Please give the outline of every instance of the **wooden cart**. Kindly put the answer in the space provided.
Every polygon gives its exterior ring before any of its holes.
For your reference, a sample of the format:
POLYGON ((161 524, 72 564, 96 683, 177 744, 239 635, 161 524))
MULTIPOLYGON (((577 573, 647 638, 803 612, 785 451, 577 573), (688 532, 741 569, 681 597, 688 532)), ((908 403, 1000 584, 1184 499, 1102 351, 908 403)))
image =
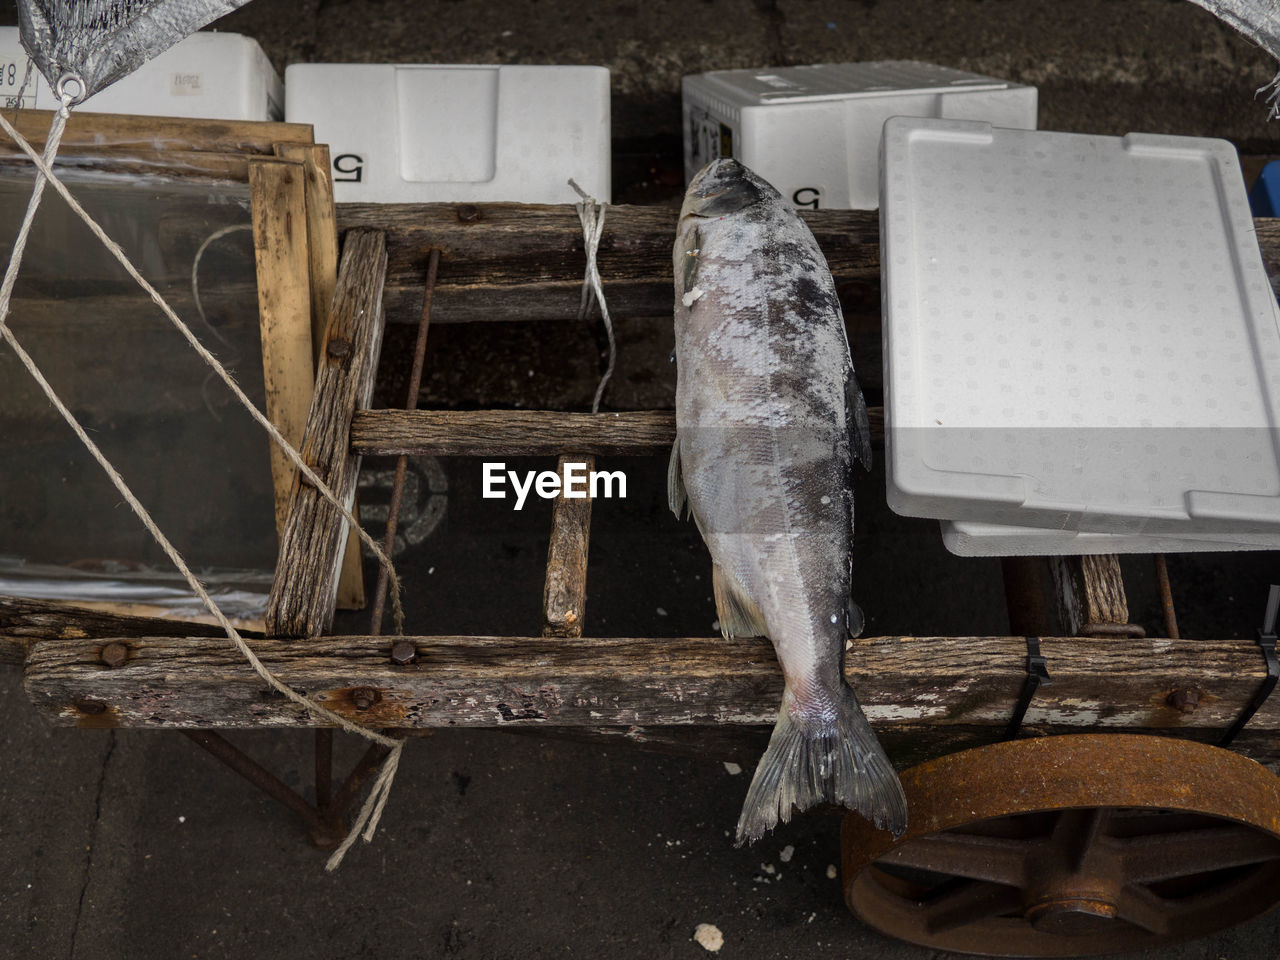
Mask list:
MULTIPOLYGON (((938 948, 1044 956, 1075 955, 1155 945, 1207 932, 1260 912, 1280 897, 1280 781, 1250 760, 1280 762, 1280 701, 1257 702, 1275 665, 1255 640, 1179 637, 1165 576, 1166 637, 1152 638, 1130 623, 1119 563, 1112 557, 1007 562, 1005 576, 1012 636, 863 637, 851 642, 845 670, 890 756, 903 767, 912 813, 910 833, 897 842, 850 815, 845 830, 845 889, 858 915, 893 934, 938 948), (1213 746, 1253 706, 1259 706, 1227 751, 1213 746)), ((505 205, 338 206, 342 267, 333 275, 337 242, 326 191, 327 160, 305 132, 279 125, 229 125, 223 138, 205 128, 197 150, 185 124, 178 151, 161 142, 152 160, 164 168, 247 178, 251 184, 266 362, 276 364, 275 323, 317 331, 314 372, 310 343, 293 342, 268 413, 296 437, 307 461, 350 505, 362 455, 536 455, 590 461, 595 455, 666 456, 675 432, 671 411, 608 412, 415 410, 428 324, 496 318, 538 320, 577 316, 584 263, 581 227, 572 207, 505 205), (420 332, 407 410, 369 409, 385 323, 418 323, 420 332), (297 421, 299 391, 311 399, 304 432, 297 421)), ((550 736, 607 737, 731 759, 757 756, 779 705, 783 684, 770 644, 758 639, 591 638, 585 619, 591 500, 557 501, 550 538, 540 636, 432 636, 428 624, 410 624, 410 636, 382 636, 380 598, 367 636, 331 636, 335 599, 355 600, 341 585, 349 533, 337 512, 275 462, 281 484, 281 554, 258 656, 281 679, 354 722, 407 735, 446 726, 531 729, 550 736)), ((180 729, 302 815, 318 845, 333 845, 346 832, 341 814, 383 754, 374 746, 338 790, 331 787, 330 730, 317 729, 316 808, 215 734, 215 729, 318 726, 315 716, 270 692, 225 639, 206 627, 176 630, 173 623, 9 599, 0 601, 0 650, 22 666, 32 706, 56 725, 180 729)), ((599 260, 611 311, 620 320, 669 312, 673 208, 610 207, 599 260)), ((855 360, 867 386, 879 386, 878 225, 874 212, 806 212, 844 296, 855 360)), ((1280 261, 1280 222, 1257 221, 1264 258, 1280 261)), ((871 409, 873 431, 880 440, 883 411, 871 409)))

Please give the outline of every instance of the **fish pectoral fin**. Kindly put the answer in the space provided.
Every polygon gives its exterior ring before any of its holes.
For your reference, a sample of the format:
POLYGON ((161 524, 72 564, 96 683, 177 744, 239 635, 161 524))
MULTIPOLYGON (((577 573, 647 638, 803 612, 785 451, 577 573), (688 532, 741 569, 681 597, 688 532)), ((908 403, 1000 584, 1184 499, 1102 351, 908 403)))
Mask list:
POLYGON ((667 484, 669 504, 670 509, 677 519, 685 519, 688 514, 688 499, 681 472, 680 441, 678 434, 672 446, 668 468, 667 484))
POLYGON ((725 638, 738 637, 755 637, 768 636, 762 613, 756 604, 735 579, 718 565, 713 564, 713 591, 721 632, 725 638))
POLYGON ((864 397, 854 371, 850 365, 845 381, 846 425, 853 454, 865 469, 869 470, 872 465, 871 433, 868 413, 864 397))
POLYGON ((847 620, 848 634, 851 639, 858 638, 863 632, 865 625, 865 620, 863 612, 858 604, 850 597, 847 608, 847 620))

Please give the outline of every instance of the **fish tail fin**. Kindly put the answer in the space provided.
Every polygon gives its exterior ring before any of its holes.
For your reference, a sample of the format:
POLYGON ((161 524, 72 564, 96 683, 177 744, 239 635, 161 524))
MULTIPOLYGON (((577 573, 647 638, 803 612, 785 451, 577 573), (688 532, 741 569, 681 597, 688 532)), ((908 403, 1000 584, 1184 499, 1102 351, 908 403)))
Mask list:
POLYGON ((895 771, 864 716, 852 689, 841 681, 835 717, 805 716, 789 686, 768 746, 753 776, 737 827, 737 845, 757 840, 780 822, 789 822, 793 807, 800 812, 819 803, 834 803, 859 812, 881 829, 889 829, 897 837, 905 831, 907 820, 906 798, 895 771))

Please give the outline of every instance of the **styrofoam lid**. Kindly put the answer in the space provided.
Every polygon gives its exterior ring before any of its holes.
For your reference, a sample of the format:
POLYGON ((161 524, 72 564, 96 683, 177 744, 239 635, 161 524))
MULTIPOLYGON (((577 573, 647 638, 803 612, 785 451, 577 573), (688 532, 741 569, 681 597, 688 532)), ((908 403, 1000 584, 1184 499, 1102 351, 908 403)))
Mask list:
POLYGON ((760 103, 797 102, 876 97, 943 91, 1004 90, 1012 85, 1007 81, 917 61, 878 61, 870 62, 713 71, 700 76, 730 89, 741 98, 754 99, 760 103))
POLYGON ((1280 530, 1280 339, 1276 303, 1260 255, 1235 151, 1225 140, 1134 134, 1121 138, 995 128, 981 122, 896 118, 885 124, 881 203, 885 273, 886 407, 890 505, 909 515, 1061 527, 1135 533, 1280 530))

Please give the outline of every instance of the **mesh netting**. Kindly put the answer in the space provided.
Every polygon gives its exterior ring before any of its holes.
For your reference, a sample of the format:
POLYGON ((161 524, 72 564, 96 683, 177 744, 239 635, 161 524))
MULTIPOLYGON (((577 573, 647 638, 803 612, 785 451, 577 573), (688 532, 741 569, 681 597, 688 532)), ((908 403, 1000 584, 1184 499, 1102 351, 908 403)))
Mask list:
POLYGON ((1273 0, 1192 0, 1247 37, 1280 60, 1280 5, 1273 0))
POLYGON ((62 76, 71 75, 81 79, 86 97, 108 86, 211 21, 243 5, 248 0, 19 0, 18 7, 22 45, 54 90, 62 76))

